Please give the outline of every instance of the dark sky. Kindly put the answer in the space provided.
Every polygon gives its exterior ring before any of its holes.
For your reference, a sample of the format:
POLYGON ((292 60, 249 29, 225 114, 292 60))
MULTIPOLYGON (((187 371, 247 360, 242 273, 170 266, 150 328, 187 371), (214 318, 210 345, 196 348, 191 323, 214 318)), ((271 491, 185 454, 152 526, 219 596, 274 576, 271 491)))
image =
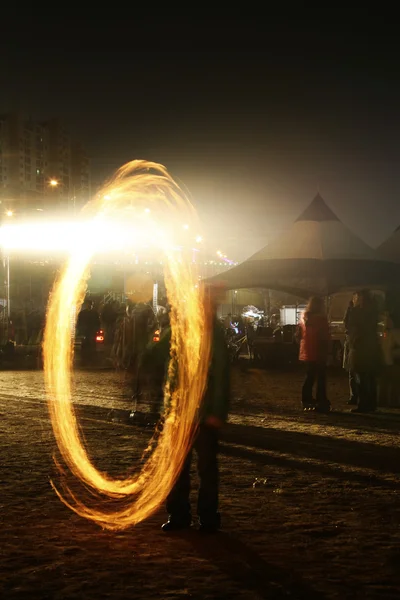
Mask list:
POLYGON ((101 181, 122 163, 134 158, 144 158, 164 163, 172 174, 187 185, 213 242, 239 260, 263 246, 267 240, 293 221, 318 191, 343 221, 367 242, 377 246, 400 224, 400 76, 396 36, 376 23, 372 27, 348 22, 346 28, 308 20, 307 24, 257 21, 193 22, 106 21, 89 24, 78 19, 73 22, 57 21, 57 27, 21 25, 0 42, 0 111, 6 111, 18 106, 35 117, 63 116, 71 131, 86 144, 92 157, 95 177, 101 181))

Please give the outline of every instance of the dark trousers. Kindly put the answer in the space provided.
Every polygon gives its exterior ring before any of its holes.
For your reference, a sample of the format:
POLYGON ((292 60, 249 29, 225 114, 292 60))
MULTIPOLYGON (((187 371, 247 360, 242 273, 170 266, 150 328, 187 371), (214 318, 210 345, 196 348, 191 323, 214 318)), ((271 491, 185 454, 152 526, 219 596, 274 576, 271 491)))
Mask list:
POLYGON ((359 402, 358 404, 359 408, 367 410, 375 410, 377 406, 377 383, 375 374, 370 372, 357 372, 358 381, 359 397, 359 402))
POLYGON ((326 393, 326 366, 324 363, 314 362, 306 362, 306 377, 302 389, 302 402, 303 406, 309 406, 313 404, 313 388, 315 381, 317 382, 316 399, 317 406, 329 406, 329 402, 326 393))
POLYGON ((189 499, 190 491, 190 471, 193 451, 193 447, 197 454, 197 467, 200 480, 197 507, 197 514, 202 525, 219 526, 220 522, 220 516, 218 512, 218 500, 219 474, 217 457, 218 453, 218 442, 219 434, 216 428, 201 424, 199 428, 192 448, 189 452, 180 475, 167 499, 167 510, 170 516, 170 520, 181 523, 191 523, 191 508, 189 499))
POLYGON ((81 347, 81 363, 84 365, 89 365, 93 363, 96 357, 96 343, 95 334, 92 336, 87 336, 82 340, 81 347))

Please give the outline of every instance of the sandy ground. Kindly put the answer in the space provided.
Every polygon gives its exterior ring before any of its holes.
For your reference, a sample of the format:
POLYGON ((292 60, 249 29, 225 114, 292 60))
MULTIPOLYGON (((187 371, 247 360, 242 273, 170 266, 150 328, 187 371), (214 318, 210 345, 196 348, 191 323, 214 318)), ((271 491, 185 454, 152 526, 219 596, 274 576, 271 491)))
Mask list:
MULTIPOLYGON (((348 412, 346 376, 342 373, 332 373, 328 387, 335 412, 328 415, 304 414, 299 411, 299 391, 303 375, 298 370, 286 371, 237 370, 233 375, 232 412, 221 443, 221 508, 224 530, 215 536, 201 536, 196 530, 168 536, 159 529, 166 516, 163 509, 146 522, 120 533, 108 532, 70 512, 56 497, 48 480, 58 477, 52 458, 55 446, 43 396, 43 374, 39 372, 0 372, 0 478, 1 484, 0 597, 5 599, 190 598, 231 599, 286 598, 400 598, 400 466, 398 446, 399 412, 383 409, 376 415, 355 415, 348 412)), ((129 392, 120 373, 76 373, 75 398, 85 438, 98 467, 119 474, 136 463, 150 431, 115 419, 115 409, 129 410, 129 392)))

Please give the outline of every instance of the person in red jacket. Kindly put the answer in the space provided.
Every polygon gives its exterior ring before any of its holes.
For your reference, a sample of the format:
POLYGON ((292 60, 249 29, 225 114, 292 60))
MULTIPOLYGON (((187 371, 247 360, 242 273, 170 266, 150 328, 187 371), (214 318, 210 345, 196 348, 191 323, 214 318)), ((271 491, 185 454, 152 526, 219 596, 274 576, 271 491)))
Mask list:
POLYGON ((330 335, 328 320, 325 311, 324 302, 322 298, 316 297, 311 297, 299 323, 300 345, 299 359, 305 363, 306 367, 306 377, 302 389, 302 400, 303 410, 315 410, 319 412, 329 412, 331 407, 326 392, 326 367, 330 335), (316 401, 313 400, 313 388, 315 381, 317 382, 316 401))

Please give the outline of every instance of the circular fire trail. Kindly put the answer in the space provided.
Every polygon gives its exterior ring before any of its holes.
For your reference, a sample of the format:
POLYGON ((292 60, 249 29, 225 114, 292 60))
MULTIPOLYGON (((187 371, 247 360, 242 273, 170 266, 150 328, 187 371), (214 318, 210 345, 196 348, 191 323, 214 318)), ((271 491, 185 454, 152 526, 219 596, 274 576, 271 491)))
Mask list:
POLYGON ((58 448, 69 470, 90 490, 93 501, 84 502, 65 485, 62 493, 55 488, 61 500, 78 514, 96 522, 104 528, 122 529, 140 522, 150 515, 164 502, 180 471, 193 438, 197 410, 205 389, 210 352, 208 313, 201 289, 197 286, 192 261, 178 253, 171 242, 185 223, 193 224, 196 219, 195 211, 185 194, 162 165, 145 161, 132 161, 121 168, 104 188, 84 209, 94 231, 113 222, 132 223, 132 245, 137 234, 164 252, 165 259, 165 280, 171 311, 172 340, 170 370, 178 364, 177 381, 173 388, 165 387, 165 423, 156 443, 150 443, 147 461, 139 474, 122 479, 114 479, 97 469, 89 457, 81 436, 71 397, 71 372, 73 356, 72 331, 73 327, 71 315, 80 309, 85 294, 89 263, 95 252, 101 250, 101 241, 90 235, 82 235, 59 279, 55 284, 49 301, 44 343, 44 366, 50 416, 58 448))

